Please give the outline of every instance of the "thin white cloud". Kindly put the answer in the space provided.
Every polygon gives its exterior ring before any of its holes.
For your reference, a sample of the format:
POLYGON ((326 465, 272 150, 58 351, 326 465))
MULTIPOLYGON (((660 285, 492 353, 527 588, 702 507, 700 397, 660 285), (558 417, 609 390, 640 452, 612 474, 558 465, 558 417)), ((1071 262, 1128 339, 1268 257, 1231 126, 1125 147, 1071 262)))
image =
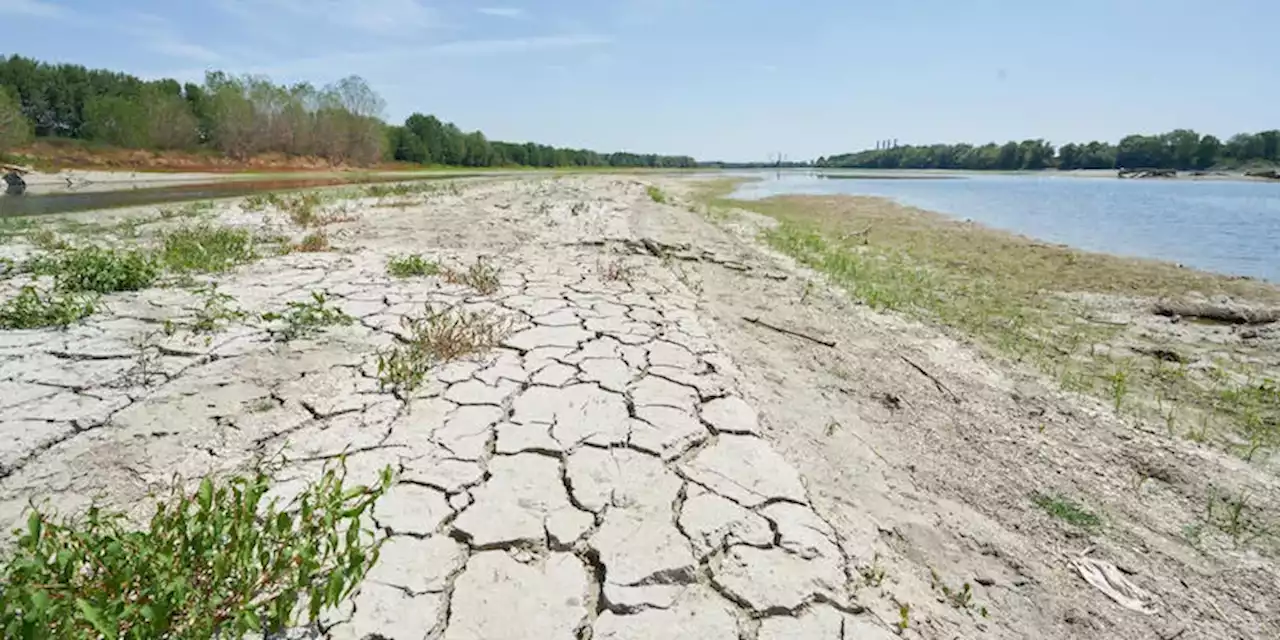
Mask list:
POLYGON ((0 0, 0 14, 53 19, 64 18, 70 15, 66 8, 54 3, 42 0, 0 0))
POLYGON ((550 50, 597 46, 609 44, 613 40, 607 36, 593 35, 562 35, 504 39, 466 40, 439 44, 426 48, 425 53, 447 55, 478 56, 511 53, 519 53, 550 50))
POLYGON ((352 28, 361 31, 383 35, 412 32, 425 28, 437 26, 440 22, 437 12, 418 0, 363 0, 358 4, 345 0, 218 0, 218 7, 249 22, 282 22, 281 26, 297 27, 301 23, 309 21, 322 21, 337 27, 352 28))
POLYGON ((167 56, 202 62, 215 62, 221 60, 222 56, 212 49, 183 38, 171 22, 164 18, 153 14, 135 12, 128 15, 126 19, 118 22, 124 30, 136 36, 147 49, 167 56))
POLYGON ((510 19, 520 19, 526 17, 526 13, 523 9, 515 7, 498 6, 492 7, 482 7, 476 10, 480 13, 489 16, 510 19))

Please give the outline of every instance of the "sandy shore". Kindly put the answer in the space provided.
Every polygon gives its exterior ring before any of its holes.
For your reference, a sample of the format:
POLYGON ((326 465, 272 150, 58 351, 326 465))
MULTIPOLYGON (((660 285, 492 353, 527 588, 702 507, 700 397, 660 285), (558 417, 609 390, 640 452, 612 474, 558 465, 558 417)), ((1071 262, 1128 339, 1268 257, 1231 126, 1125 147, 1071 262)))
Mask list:
MULTIPOLYGON (((230 227, 294 244, 322 231, 329 246, 318 252, 267 253, 224 274, 168 277, 153 288, 105 295, 96 313, 66 329, 0 330, 0 529, 20 522, 29 500, 72 514, 96 497, 142 513, 153 490, 172 478, 245 471, 274 451, 293 461, 276 476, 278 494, 287 496, 344 450, 357 480, 391 465, 398 483, 376 509, 370 527, 388 543, 352 604, 327 616, 332 638, 645 638, 758 639, 1270 637, 1280 632, 1276 557, 1205 525, 1193 545, 1181 532, 1203 515, 1206 484, 1264 497, 1280 495, 1280 482, 1234 457, 1130 422, 1096 400, 1065 392, 934 327, 852 303, 847 294, 758 240, 778 222, 756 213, 700 207, 689 179, 601 175, 496 180, 327 202, 306 218, 233 200, 159 216, 149 207, 112 216, 38 220, 73 245, 155 246, 168 231, 196 223, 230 227), (493 349, 433 368, 414 390, 387 388, 377 357, 407 340, 405 321, 431 308, 483 315, 508 327, 493 349), (1084 549, 1144 591, 1150 614, 1128 610, 1083 579, 1076 566, 1084 549), (481 261, 495 270, 491 289, 437 275, 391 278, 388 262, 411 252, 461 272, 481 261), (312 300, 316 292, 352 320, 291 338, 272 314, 312 300), (1049 516, 1032 496, 1071 496, 1100 517, 1099 526, 1078 527, 1049 516), (206 334, 193 329, 208 311, 209 283, 236 309, 206 334), (668 204, 655 203, 647 187, 663 189, 668 204)), ((50 244, 38 226, 10 236, 5 255, 18 264, 50 244)), ((0 301, 50 280, 11 270, 0 281, 0 301)))

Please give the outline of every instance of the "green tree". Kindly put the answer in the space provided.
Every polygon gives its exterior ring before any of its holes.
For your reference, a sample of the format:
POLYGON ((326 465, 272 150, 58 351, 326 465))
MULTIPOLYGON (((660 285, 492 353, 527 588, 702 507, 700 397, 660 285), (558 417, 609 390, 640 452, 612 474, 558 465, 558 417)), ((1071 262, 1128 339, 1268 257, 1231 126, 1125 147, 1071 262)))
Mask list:
POLYGON ((151 143, 147 113, 140 101, 120 96, 98 96, 91 99, 85 103, 83 121, 83 137, 108 144, 130 148, 147 148, 151 143))
POLYGON ((0 154, 28 141, 31 135, 32 126, 22 112, 19 100, 5 87, 0 86, 0 154))

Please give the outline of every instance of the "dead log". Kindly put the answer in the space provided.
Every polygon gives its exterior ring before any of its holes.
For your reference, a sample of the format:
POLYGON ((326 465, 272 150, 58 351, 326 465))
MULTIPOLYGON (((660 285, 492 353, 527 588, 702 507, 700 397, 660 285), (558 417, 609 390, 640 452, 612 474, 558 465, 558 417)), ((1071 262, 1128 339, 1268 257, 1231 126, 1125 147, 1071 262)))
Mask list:
POLYGON ((1280 321, 1280 308, 1258 308, 1241 305, 1191 301, 1160 301, 1152 308, 1155 314, 1168 317, 1196 318, 1232 324, 1266 324, 1280 321))

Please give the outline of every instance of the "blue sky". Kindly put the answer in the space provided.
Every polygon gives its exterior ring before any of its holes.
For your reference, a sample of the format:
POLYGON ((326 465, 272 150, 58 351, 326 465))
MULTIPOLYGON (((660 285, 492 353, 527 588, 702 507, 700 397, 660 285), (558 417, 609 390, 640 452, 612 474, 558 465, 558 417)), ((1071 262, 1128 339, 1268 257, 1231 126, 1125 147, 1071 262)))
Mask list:
POLYGON ((326 83, 351 73, 363 76, 388 101, 387 118, 398 121, 414 111, 430 112, 496 139, 527 140, 597 149, 687 153, 703 159, 762 159, 780 151, 797 160, 869 147, 883 137, 914 143, 1045 138, 1058 143, 1185 127, 1220 135, 1280 127, 1280 58, 1275 52, 1280 5, 1262 0, 1076 0, 1068 3, 1020 0, 474 0, 0 0, 0 52, 126 71, 144 76, 199 80, 206 69, 268 74, 277 81, 326 83))

